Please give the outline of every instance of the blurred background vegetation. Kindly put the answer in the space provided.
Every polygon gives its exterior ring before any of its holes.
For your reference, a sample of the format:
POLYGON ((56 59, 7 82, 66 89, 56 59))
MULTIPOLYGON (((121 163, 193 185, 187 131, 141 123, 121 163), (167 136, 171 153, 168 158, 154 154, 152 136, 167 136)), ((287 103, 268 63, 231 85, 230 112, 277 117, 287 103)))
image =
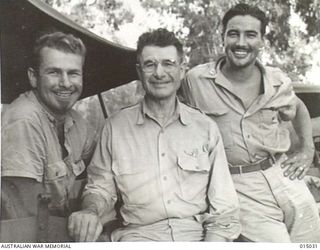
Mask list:
MULTIPOLYGON (((135 48, 138 37, 143 32, 160 27, 165 27, 175 32, 185 45, 189 68, 201 63, 215 60, 223 52, 221 34, 221 20, 225 12, 232 6, 241 1, 235 0, 42 0, 66 16, 93 32, 109 40, 126 46, 135 48)), ((320 85, 319 75, 320 69, 320 0, 246 0, 242 2, 256 5, 265 11, 270 20, 267 30, 265 47, 261 54, 261 60, 266 64, 277 66, 286 72, 294 82, 314 84, 320 85)), ((122 108, 135 103, 143 96, 143 90, 141 84, 137 81, 109 91, 102 94, 108 115, 122 108)), ((99 127, 103 118, 97 96, 81 100, 76 107, 93 123, 95 127, 99 127)))

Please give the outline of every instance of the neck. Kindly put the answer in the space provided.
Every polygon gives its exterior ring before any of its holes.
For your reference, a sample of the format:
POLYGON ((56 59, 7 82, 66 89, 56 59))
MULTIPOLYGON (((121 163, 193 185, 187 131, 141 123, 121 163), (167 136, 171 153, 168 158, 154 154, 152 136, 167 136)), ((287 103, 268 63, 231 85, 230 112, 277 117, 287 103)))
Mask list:
POLYGON ((228 62, 226 62, 226 63, 222 68, 222 72, 226 78, 230 80, 232 82, 238 82, 236 83, 246 82, 250 79, 251 79, 257 69, 257 66, 254 64, 244 67, 239 67, 232 65, 228 62))
POLYGON ((168 99, 158 100, 148 96, 145 97, 145 102, 147 107, 155 118, 157 118, 162 125, 168 121, 173 115, 176 107, 176 100, 175 96, 171 97, 168 99))

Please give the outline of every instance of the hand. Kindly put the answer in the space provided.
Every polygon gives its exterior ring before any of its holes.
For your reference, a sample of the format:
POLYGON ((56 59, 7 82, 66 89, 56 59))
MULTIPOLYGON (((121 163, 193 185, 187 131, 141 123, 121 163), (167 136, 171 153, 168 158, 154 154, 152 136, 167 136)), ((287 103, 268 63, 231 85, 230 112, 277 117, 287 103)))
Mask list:
POLYGON ((316 176, 307 175, 304 179, 304 182, 309 186, 313 186, 317 188, 320 188, 320 178, 316 176))
POLYGON ((68 220, 68 228, 70 236, 73 237, 76 242, 91 242, 96 241, 99 236, 101 233, 103 228, 98 216, 94 213, 91 211, 86 210, 82 210, 71 214, 68 220))
POLYGON ((292 153, 288 155, 288 159, 281 163, 281 168, 285 169, 284 174, 284 175, 292 180, 298 178, 299 180, 303 179, 311 165, 313 160, 314 151, 312 150, 300 150, 302 151, 292 153))

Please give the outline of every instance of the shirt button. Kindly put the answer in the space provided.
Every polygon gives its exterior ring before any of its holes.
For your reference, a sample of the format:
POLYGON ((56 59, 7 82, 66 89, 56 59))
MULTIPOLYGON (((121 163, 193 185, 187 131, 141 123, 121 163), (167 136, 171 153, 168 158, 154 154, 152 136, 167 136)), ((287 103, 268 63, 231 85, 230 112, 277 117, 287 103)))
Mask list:
POLYGON ((167 200, 167 204, 170 204, 171 202, 171 200, 167 200))
POLYGON ((165 155, 165 153, 162 153, 161 156, 164 157, 165 155))
POLYGON ((249 140, 251 136, 249 135, 247 135, 247 137, 249 140))
POLYGON ((164 176, 163 179, 164 180, 166 181, 167 180, 167 176, 164 176))
POLYGON ((198 170, 201 168, 198 166, 194 167, 198 170))

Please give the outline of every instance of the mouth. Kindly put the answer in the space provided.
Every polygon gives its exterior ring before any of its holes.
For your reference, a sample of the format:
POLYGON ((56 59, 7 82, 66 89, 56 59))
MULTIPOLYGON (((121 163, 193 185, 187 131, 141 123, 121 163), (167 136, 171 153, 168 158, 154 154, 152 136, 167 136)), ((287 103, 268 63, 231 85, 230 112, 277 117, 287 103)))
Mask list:
POLYGON ((58 91, 60 92, 55 92, 55 96, 56 95, 61 98, 68 98, 74 93, 71 91, 58 91))
POLYGON ((249 52, 248 50, 242 49, 236 49, 232 50, 232 51, 235 56, 235 57, 240 58, 244 58, 248 56, 249 52))
POLYGON ((152 81, 151 84, 158 86, 169 84, 171 82, 167 81, 163 82, 162 80, 162 82, 156 81, 152 81))

